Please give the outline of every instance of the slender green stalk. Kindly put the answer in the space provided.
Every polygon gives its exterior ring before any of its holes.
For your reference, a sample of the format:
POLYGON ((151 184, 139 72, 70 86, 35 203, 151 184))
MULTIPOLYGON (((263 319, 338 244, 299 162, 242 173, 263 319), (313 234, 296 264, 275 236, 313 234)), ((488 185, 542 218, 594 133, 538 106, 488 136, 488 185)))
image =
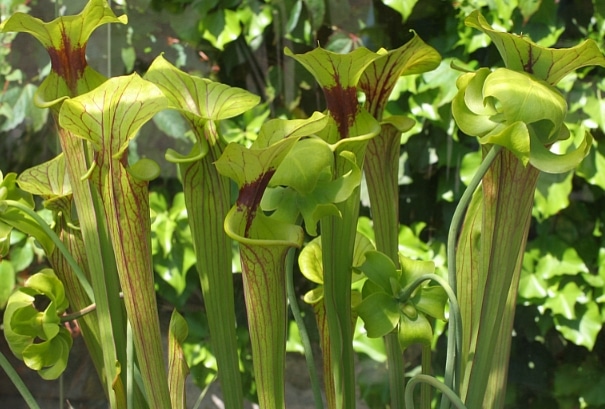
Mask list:
MULTIPOLYGON (((459 304, 455 292, 443 278, 435 274, 425 274, 418 278, 405 288, 402 291, 399 297, 404 300, 410 297, 419 285, 428 280, 436 281, 445 291, 448 297, 450 304, 450 319, 448 344, 445 373, 445 386, 453 390, 454 393, 458 393, 459 385, 461 362, 462 332, 462 322, 459 304)), ((447 407, 447 399, 442 399, 441 406, 442 409, 447 407)))
POLYGON ((448 387, 443 383, 431 376, 420 374, 413 377, 408 383, 405 394, 405 403, 407 409, 414 409, 414 402, 413 395, 416 384, 425 383, 430 385, 441 391, 445 398, 449 400, 457 409, 467 409, 461 399, 448 387))
POLYGON ((63 323, 72 321, 80 318, 91 312, 96 310, 96 304, 93 303, 86 307, 80 310, 70 314, 63 315, 60 320, 63 323))
POLYGON ((447 247, 448 273, 448 279, 450 287, 455 290, 457 285, 456 280, 456 245, 459 230, 464 218, 466 211, 474 193, 476 191, 484 176, 502 148, 500 145, 493 145, 474 175, 462 196, 454 212, 448 235, 447 247))
MULTIPOLYGON (((454 212, 448 235, 447 252, 448 276, 448 281, 450 289, 455 292, 457 287, 456 272, 456 246, 459 230, 470 202, 481 181, 493 162, 500 152, 502 147, 498 145, 493 145, 474 175, 462 196, 454 212)), ((449 386, 457 393, 459 393, 462 372, 462 326, 460 317, 460 324, 457 328, 458 335, 448 337, 447 346, 447 356, 445 378, 445 384, 449 386), (455 357, 455 368, 453 368, 454 362, 450 357, 455 357)), ((445 409, 448 403, 442 399, 441 409, 445 409)), ((454 330, 451 326, 449 330, 454 330)))
POLYGON ((297 324, 302 342, 311 384, 316 409, 323 409, 323 401, 321 395, 321 390, 310 341, 302 315, 298 304, 293 281, 293 268, 295 252, 294 248, 289 250, 286 259, 286 285, 287 295, 291 311, 297 324))
POLYGON ((12 366, 3 353, 0 350, 0 366, 4 371, 8 377, 13 383, 23 398, 30 409, 38 409, 40 408, 38 404, 33 396, 16 371, 12 366))
MULTIPOLYGON (((60 320, 63 323, 72 321, 80 318, 96 310, 97 308, 96 304, 94 303, 93 303, 79 310, 69 314, 63 315, 60 320)), ((123 298, 123 293, 120 293, 120 297, 123 298)))
MULTIPOLYGON (((432 352, 430 344, 423 344, 422 347, 421 365, 422 369, 422 373, 427 375, 431 375, 431 369, 432 365, 431 360, 432 352)), ((421 386, 421 400, 420 398, 421 409, 431 409, 431 389, 429 384, 423 383, 421 386)))
POLYGON ((385 349, 387 358, 387 368, 389 375, 389 379, 391 407, 394 408, 401 408, 404 404, 404 398, 403 393, 405 389, 405 372, 403 351, 402 351, 398 337, 398 333, 394 331, 384 336, 385 349))
POLYGON ((8 206, 16 208, 25 213, 39 224, 42 229, 53 242, 57 248, 61 252, 80 281, 83 288, 90 300, 94 301, 94 294, 91 286, 83 271, 57 235, 50 227, 44 219, 33 210, 19 202, 11 200, 5 200, 0 202, 8 206))

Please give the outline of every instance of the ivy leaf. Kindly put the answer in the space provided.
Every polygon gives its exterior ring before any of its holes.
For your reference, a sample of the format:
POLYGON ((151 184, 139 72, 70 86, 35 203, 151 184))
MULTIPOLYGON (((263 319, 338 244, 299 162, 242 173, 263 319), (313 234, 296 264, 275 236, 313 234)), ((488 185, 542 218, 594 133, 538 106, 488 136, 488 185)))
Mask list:
POLYGON ((561 210, 565 209, 569 204, 569 198, 572 188, 572 184, 573 172, 559 174, 545 173, 539 175, 534 201, 533 215, 540 220, 544 220, 549 217, 556 214, 561 210))
POLYGON ((593 140, 592 143, 593 149, 590 150, 585 158, 578 166, 576 174, 584 179, 589 183, 605 189, 605 144, 599 144, 598 140, 593 140))
POLYGON ((519 285, 519 297, 530 300, 531 299, 545 299, 548 295, 548 284, 544 278, 537 274, 530 273, 526 273, 521 277, 519 285))
POLYGON ((586 265, 575 249, 559 239, 555 237, 548 237, 548 240, 539 240, 535 241, 534 245, 539 245, 541 249, 541 256, 535 268, 536 273, 541 275, 542 278, 548 279, 564 275, 575 275, 581 272, 588 273, 589 271, 586 265))
POLYGON ((543 305, 543 309, 551 309, 553 314, 562 316, 568 320, 575 320, 576 318, 575 307, 579 300, 587 298, 583 291, 579 288, 575 282, 568 282, 563 288, 559 288, 557 292, 551 297, 546 300, 543 305))
POLYGON ((312 31, 315 32, 321 27, 324 22, 326 11, 326 3, 322 0, 303 0, 305 5, 308 10, 308 14, 310 18, 312 31))
POLYGON ((395 10, 400 14, 402 18, 402 22, 405 23, 412 12, 414 7, 419 0, 382 0, 383 3, 388 6, 395 10))
POLYGON ((589 301, 586 305, 579 305, 577 314, 580 318, 575 320, 571 320, 561 316, 554 316, 556 329, 567 339, 577 345, 585 346, 588 350, 592 350, 595 344, 597 336, 602 327, 602 319, 600 314, 598 305, 593 301, 589 301))
POLYGON ((537 12, 540 8, 542 0, 520 0, 519 3, 519 7, 524 19, 524 23, 527 23, 533 14, 537 12))
POLYGON ((32 84, 27 84, 21 88, 15 88, 5 91, 0 98, 0 103, 2 109, 7 108, 7 120, 0 125, 0 130, 6 132, 14 128, 23 123, 34 131, 39 131, 47 121, 48 114, 48 110, 39 108, 35 104, 35 94, 37 90, 36 86, 32 84))
POLYGON ((241 23, 237 12, 229 9, 220 8, 214 12, 209 13, 200 23, 200 27, 202 32, 202 37, 210 42, 212 45, 222 51, 226 45, 236 40, 242 32, 241 23))

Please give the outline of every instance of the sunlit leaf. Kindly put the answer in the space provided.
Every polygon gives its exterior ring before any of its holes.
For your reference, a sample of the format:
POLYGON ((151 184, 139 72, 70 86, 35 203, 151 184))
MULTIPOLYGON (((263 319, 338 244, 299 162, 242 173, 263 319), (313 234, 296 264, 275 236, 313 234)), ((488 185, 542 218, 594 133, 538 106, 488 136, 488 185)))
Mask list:
POLYGON ((411 14, 415 5, 419 1, 417 0, 382 0, 384 4, 390 7, 395 10, 400 14, 402 18, 402 22, 405 22, 411 14))
POLYGON ((594 41, 588 40, 574 47, 566 49, 556 49, 540 47, 521 35, 511 34, 494 30, 486 21, 479 11, 474 11, 465 20, 465 24, 482 31, 490 37, 498 49, 508 69, 528 72, 551 84, 555 84, 568 74, 582 67, 596 65, 605 66, 605 58, 594 41))
POLYGON ((170 63, 160 54, 153 62, 146 73, 144 78, 152 82, 165 92, 166 97, 170 100, 171 104, 182 112, 187 117, 193 117, 199 120, 208 119, 217 120, 229 118, 243 113, 258 104, 260 97, 240 88, 233 87, 206 79, 188 74, 180 70, 170 63))
POLYGON ((596 338, 602 327, 602 319, 599 312, 599 308, 596 303, 592 301, 578 307, 578 315, 580 318, 576 320, 570 320, 563 317, 555 317, 555 327, 565 338, 577 345, 585 346, 588 350, 592 350, 596 342, 596 338))
POLYGON ((576 319, 575 306, 581 300, 586 298, 582 290, 577 285, 575 282, 568 282, 563 288, 559 288, 558 291, 546 300, 543 305, 543 309, 549 309, 553 312, 551 313, 560 315, 569 320, 573 320, 576 319))
POLYGON ((544 299, 548 294, 548 285, 544 279, 540 275, 531 273, 525 275, 520 279, 519 288, 519 296, 525 299, 544 299))
POLYGON ((357 86, 364 91, 366 98, 366 104, 368 111, 374 115, 378 120, 382 120, 383 112, 391 93, 400 77, 430 71, 438 67, 441 60, 439 53, 433 48, 424 43, 414 31, 413 38, 402 46, 396 49, 387 51, 383 49, 377 52, 378 56, 364 71, 357 86))
POLYGON ((540 175, 536 189, 534 209, 534 215, 542 220, 556 214, 561 210, 566 208, 569 204, 569 198, 572 188, 572 181, 573 173, 552 174, 544 173, 540 175))

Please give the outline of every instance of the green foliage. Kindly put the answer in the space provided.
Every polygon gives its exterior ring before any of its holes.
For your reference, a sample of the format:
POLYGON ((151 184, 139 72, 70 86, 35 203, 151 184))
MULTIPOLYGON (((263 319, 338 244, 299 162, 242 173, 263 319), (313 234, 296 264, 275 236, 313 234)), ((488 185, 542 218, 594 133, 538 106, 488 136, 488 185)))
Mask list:
POLYGON ((29 368, 37 371, 43 379, 57 379, 65 369, 72 343, 71 333, 61 324, 60 317, 68 307, 68 303, 63 285, 51 269, 45 269, 29 278, 24 285, 10 296, 4 314, 3 321, 5 325, 4 332, 10 348, 15 355, 24 361, 29 368))
POLYGON ((415 343, 430 345, 433 338, 433 330, 429 319, 434 318, 445 320, 444 312, 447 296, 442 287, 436 286, 416 289, 409 291, 408 286, 414 285, 416 280, 428 274, 434 274, 435 270, 434 263, 430 261, 418 261, 406 258, 400 257, 401 270, 397 270, 394 263, 386 256, 379 252, 367 252, 365 263, 358 268, 369 278, 363 288, 363 300, 357 308, 360 317, 364 322, 368 336, 373 338, 383 336, 396 329, 402 350, 415 343))
POLYGON ((195 264, 195 256, 189 224, 183 194, 179 193, 172 198, 172 202, 169 207, 167 197, 155 191, 150 193, 150 205, 152 221, 152 249, 154 270, 168 285, 174 289, 177 298, 182 295, 187 288, 187 274, 195 264))
MULTIPOLYGON (((474 75, 481 91, 487 77, 503 77, 508 86, 498 88, 498 98, 510 91, 510 70, 530 64, 539 75, 540 69, 567 62, 555 51, 543 66, 523 58, 517 67, 513 57, 505 57, 504 69, 495 50, 525 49, 529 38, 538 46, 587 50, 581 39, 592 39, 602 47, 605 11, 599 1, 568 2, 542 1, 384 1, 365 4, 308 0, 260 1, 158 1, 132 0, 119 3, 131 21, 130 28, 113 27, 114 73, 143 69, 161 49, 176 67, 260 94, 262 103, 240 116, 222 119, 205 130, 219 133, 223 141, 252 146, 267 118, 305 118, 325 106, 315 80, 282 54, 284 44, 299 55, 319 44, 330 51, 348 52, 360 47, 396 49, 410 38, 409 29, 414 29, 424 41, 445 57, 434 71, 399 77, 383 106, 385 118, 411 114, 416 122, 408 131, 401 125, 393 138, 395 159, 400 165, 395 192, 401 205, 395 214, 403 224, 398 231, 398 251, 414 260, 433 261, 439 274, 445 274, 445 239, 453 207, 480 161, 476 142, 457 134, 450 108, 456 94, 455 82, 460 73, 451 66, 470 71, 486 66, 474 75), (485 20, 476 15, 471 26, 464 25, 464 18, 479 9, 485 20), (497 32, 505 30, 519 35, 502 38, 497 32), (159 22, 171 29, 168 33, 156 31, 159 22), (147 10, 150 4, 164 13, 147 10)), ((599 354, 604 304, 604 244, 601 236, 604 214, 600 208, 605 187, 605 114, 602 96, 605 85, 601 69, 585 67, 558 80, 565 70, 538 85, 561 109, 557 118, 544 120, 542 116, 506 147, 516 149, 517 156, 540 167, 531 139, 535 129, 551 128, 551 139, 541 141, 557 156, 577 152, 572 164, 548 169, 566 172, 538 176, 529 236, 520 278, 518 302, 536 322, 517 319, 513 349, 526 340, 543 353, 536 362, 549 366, 540 392, 527 385, 512 384, 509 404, 515 408, 555 398, 560 407, 602 406, 599 354), (550 142, 567 135, 552 132, 567 128, 571 137, 551 147, 550 142), (573 169, 591 144, 589 155, 573 169), (578 358, 578 348, 586 352, 578 358)), ((259 205, 276 219, 293 222, 301 211, 307 233, 314 234, 318 216, 340 212, 334 205, 320 206, 336 197, 335 191, 348 180, 347 194, 358 179, 361 161, 341 156, 327 158, 333 152, 321 141, 309 137, 295 144, 284 160, 294 166, 278 169, 259 205), (342 166, 352 171, 332 180, 329 169, 342 159, 342 166), (292 170, 313 167, 312 178, 297 178, 292 170), (306 161, 309 152, 320 152, 313 163, 306 161)), ((7 88, 0 100, 0 164, 13 171, 17 157, 31 158, 30 153, 15 155, 13 146, 33 150, 44 130, 47 112, 34 107, 37 89, 44 70, 13 68, 21 51, 10 47, 16 36, 5 32, 0 57, 0 72, 7 88)), ((187 274, 194 262, 194 248, 183 194, 165 197, 153 192, 149 198, 153 217, 151 243, 153 268, 162 281, 155 285, 161 295, 182 306, 199 285, 187 274)), ((48 252, 54 246, 28 223, 4 213, 0 223, 0 290, 14 287, 16 274, 38 254, 34 242, 12 228, 27 229, 48 252)), ((198 146, 184 155, 172 151, 168 158, 177 162, 195 160, 207 154, 206 138, 189 130, 189 122, 174 111, 163 111, 153 121, 185 145, 193 139, 198 146)), ((214 349, 198 340, 208 336, 204 329, 193 331, 183 350, 205 381, 215 376, 214 349)), ((381 383, 362 387, 373 407, 385 407, 389 390, 381 383)), ((379 206, 364 199, 362 212, 375 220, 361 219, 366 231, 377 227, 379 206)), ((528 368, 522 354, 512 354, 513 367, 524 367, 530 380, 538 369, 528 368)), ((486 106, 471 100, 475 112, 501 108, 490 93, 486 106)), ((13 1, 1 12, 27 11, 23 1, 13 1)), ((535 79, 515 78, 517 96, 528 90, 520 81, 533 85, 535 79)), ((21 181, 5 173, 4 181, 14 186, 21 181)), ((500 115, 494 116, 488 122, 503 129, 500 115)), ((384 303, 391 305, 395 293, 385 292, 384 303)), ((317 289, 308 296, 317 301, 323 295, 317 289)), ((359 381, 371 385, 373 380, 360 376, 359 381)), ((590 46, 593 56, 601 55, 597 48, 590 46)), ((8 295, 0 293, 0 307, 8 295)), ((203 324, 199 317, 189 324, 203 324)), ((522 112, 536 114, 531 108, 522 112)))

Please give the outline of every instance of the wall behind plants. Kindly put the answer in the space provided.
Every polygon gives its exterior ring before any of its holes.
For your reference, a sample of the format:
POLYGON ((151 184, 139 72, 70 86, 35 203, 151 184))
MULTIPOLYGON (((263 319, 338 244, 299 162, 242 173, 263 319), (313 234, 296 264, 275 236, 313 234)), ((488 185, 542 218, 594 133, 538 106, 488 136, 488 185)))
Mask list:
MULTIPOLYGON (((452 66, 472 69, 498 64, 499 56, 485 35, 463 25, 464 16, 478 8, 495 27, 526 35, 542 46, 569 47, 589 37, 605 49, 605 4, 599 0, 422 0, 275 0, 123 0, 114 2, 117 13, 128 13, 130 24, 126 27, 114 26, 95 35, 87 51, 98 70, 115 75, 135 71, 144 72, 153 58, 161 52, 178 66, 202 76, 247 89, 261 96, 262 104, 240 117, 220 123, 232 140, 247 144, 253 139, 266 117, 304 117, 322 106, 322 96, 312 77, 281 52, 286 45, 298 54, 320 45, 335 52, 346 52, 360 46, 394 48, 408 41, 411 28, 444 56, 440 68, 426 74, 401 78, 388 106, 389 114, 411 113, 418 124, 402 137, 400 187, 400 247, 406 256, 433 260, 443 269, 447 231, 454 206, 479 160, 475 140, 455 131, 449 108, 459 73, 452 66)), ((541 175, 536 196, 532 227, 521 280, 510 374, 509 407, 543 408, 605 407, 605 339, 600 334, 605 315, 605 242, 602 235, 605 216, 605 104, 602 100, 605 78, 603 69, 594 68, 581 70, 560 83, 569 96, 569 122, 591 128, 595 147, 577 171, 555 176, 541 175)), ((0 51, 0 73, 4 87, 0 99, 0 170, 24 170, 36 155, 51 157, 57 147, 45 112, 32 107, 34 89, 49 70, 41 48, 12 34, 4 34, 0 51)), ((154 222, 154 258, 159 296, 180 307, 197 302, 193 281, 191 241, 184 217, 182 200, 173 181, 177 173, 167 165, 151 199, 154 222)), ((179 117, 165 112, 143 131, 155 135, 148 146, 132 146, 131 154, 151 156, 160 161, 165 148, 189 144, 185 126, 179 117)), ((33 14, 47 20, 61 13, 80 10, 85 1, 18 0, 0 3, 2 17, 31 7, 33 14)), ((0 281, 15 282, 15 274, 35 261, 35 248, 20 237, 13 237, 15 251, 0 266, 0 281)), ((201 316, 192 313, 189 318, 194 325, 188 349, 199 365, 194 368, 201 380, 212 376, 212 370, 202 365, 211 361, 202 341, 206 333, 201 316)), ((384 407, 384 385, 361 375, 362 391, 371 407, 384 407)), ((437 340, 436 369, 444 361, 437 340)), ((307 284, 300 278, 301 295, 307 284)), ((365 216, 372 217, 371 209, 365 207, 365 216)))

